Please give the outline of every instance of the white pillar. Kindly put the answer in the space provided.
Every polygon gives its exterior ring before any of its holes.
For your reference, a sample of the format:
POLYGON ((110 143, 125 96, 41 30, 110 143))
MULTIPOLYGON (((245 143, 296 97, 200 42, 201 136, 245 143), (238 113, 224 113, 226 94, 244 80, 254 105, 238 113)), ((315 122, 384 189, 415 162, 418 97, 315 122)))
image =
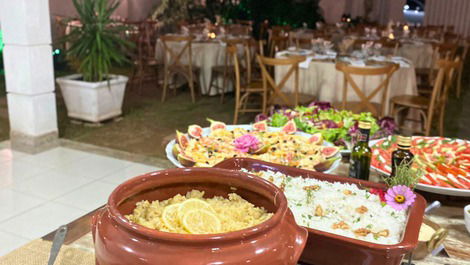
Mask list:
POLYGON ((41 151, 57 144, 58 133, 56 108, 54 75, 51 42, 51 30, 48 0, 0 0, 1 26, 5 46, 3 52, 10 127, 10 137, 12 148, 33 153, 41 151))

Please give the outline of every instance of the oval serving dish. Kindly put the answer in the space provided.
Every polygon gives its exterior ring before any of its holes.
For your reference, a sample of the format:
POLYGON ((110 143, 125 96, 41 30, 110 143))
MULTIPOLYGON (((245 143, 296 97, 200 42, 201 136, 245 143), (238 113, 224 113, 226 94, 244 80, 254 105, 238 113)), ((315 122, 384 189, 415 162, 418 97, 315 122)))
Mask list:
MULTIPOLYGON (((309 228, 307 228, 309 234, 307 244, 303 252, 300 260, 305 263, 310 264, 335 265, 342 264, 383 265, 399 265, 403 259, 404 255, 410 252, 417 246, 419 232, 423 218, 426 203, 423 197, 417 194, 416 201, 409 210, 407 223, 400 243, 393 245, 382 245, 317 230, 309 228)), ((279 172, 292 177, 296 177, 313 178, 324 181, 356 184, 356 185, 367 188, 385 189, 385 185, 377 183, 344 177, 325 174, 266 162, 247 158, 233 158, 222 162, 214 167, 235 170, 247 169, 249 171, 254 171, 269 170, 275 172, 279 172)))
POLYGON ((306 243, 307 233, 306 229, 296 225, 294 218, 287 206, 287 199, 277 187, 269 182, 242 172, 211 168, 188 168, 184 169, 171 169, 159 171, 136 177, 118 186, 109 197, 107 206, 93 217, 92 230, 97 265, 142 265, 159 264, 186 265, 225 264, 255 264, 292 265, 296 264, 306 243), (234 232, 206 235, 197 235, 162 232, 132 223, 125 216, 133 211, 137 202, 144 200, 165 200, 179 194, 184 194, 194 189, 205 191, 205 197, 223 196, 235 192, 246 200, 273 213, 273 217, 258 225, 234 232))

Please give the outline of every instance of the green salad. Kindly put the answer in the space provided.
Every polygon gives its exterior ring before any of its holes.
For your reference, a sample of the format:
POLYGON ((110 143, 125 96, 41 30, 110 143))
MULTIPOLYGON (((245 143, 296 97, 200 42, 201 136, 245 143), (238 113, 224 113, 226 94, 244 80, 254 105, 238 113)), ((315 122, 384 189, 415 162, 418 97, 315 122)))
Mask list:
POLYGON ((290 120, 294 120, 298 130, 311 134, 317 133, 321 133, 323 138, 327 141, 334 143, 338 146, 347 146, 346 142, 352 141, 354 136, 358 130, 358 120, 369 121, 372 123, 371 132, 372 138, 381 138, 393 134, 396 126, 392 118, 385 118, 379 121, 369 112, 364 112, 356 114, 346 110, 339 110, 332 108, 329 103, 321 102, 315 102, 307 107, 299 106, 293 109, 280 109, 276 111, 269 116, 258 115, 256 121, 267 119, 269 126, 278 127, 282 127, 290 120))

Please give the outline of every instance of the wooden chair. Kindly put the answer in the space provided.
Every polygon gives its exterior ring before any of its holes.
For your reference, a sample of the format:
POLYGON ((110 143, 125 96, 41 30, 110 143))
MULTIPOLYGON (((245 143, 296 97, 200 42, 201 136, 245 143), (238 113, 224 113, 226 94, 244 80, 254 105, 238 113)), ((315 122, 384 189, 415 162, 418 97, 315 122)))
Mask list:
POLYGON ((237 46, 229 44, 227 48, 227 56, 231 58, 233 65, 234 69, 234 73, 235 103, 235 107, 233 124, 237 124, 238 120, 239 113, 244 113, 251 112, 260 113, 258 112, 266 113, 267 101, 267 91, 262 86, 254 84, 250 82, 243 84, 242 81, 237 46), (261 98, 261 108, 248 108, 248 101, 252 95, 259 95, 261 98))
POLYGON ((159 84, 159 69, 163 65, 156 60, 155 49, 159 30, 156 21, 145 21, 136 23, 128 22, 127 24, 130 29, 127 37, 135 44, 135 49, 131 55, 133 63, 133 72, 130 79, 130 89, 134 88, 136 81, 139 95, 142 91, 143 81, 155 80, 157 88, 159 84))
POLYGON ((399 69, 399 65, 395 64, 384 64, 383 66, 371 67, 357 67, 349 65, 343 62, 338 62, 336 65, 336 69, 342 72, 344 77, 343 86, 343 92, 341 105, 341 109, 349 109, 354 112, 358 113, 365 109, 373 113, 373 115, 381 117, 385 115, 385 106, 388 90, 389 83, 393 73, 399 69), (365 94, 363 89, 361 89, 353 79, 352 75, 367 77, 368 76, 385 76, 384 80, 368 95, 365 94), (348 88, 349 84, 356 95, 360 98, 360 102, 347 102, 348 94, 348 88), (380 113, 377 109, 378 107, 376 103, 372 103, 371 100, 380 92, 382 92, 382 97, 380 105, 381 108, 380 113))
POLYGON ((272 36, 269 43, 268 44, 268 56, 273 57, 275 57, 275 53, 282 50, 286 50, 288 48, 289 42, 289 37, 287 36, 272 36))
POLYGON ((192 42, 195 37, 189 36, 180 36, 166 35, 160 37, 164 51, 164 84, 162 96, 162 101, 164 103, 170 79, 172 76, 179 74, 185 78, 188 82, 190 89, 191 94, 192 102, 195 103, 195 94, 194 83, 198 81, 194 77, 198 73, 198 69, 192 65, 192 42), (172 43, 179 43, 184 45, 181 49, 172 47, 169 44, 172 43), (182 63, 181 60, 184 54, 188 55, 187 56, 187 64, 182 63))
MULTIPOLYGON (((396 96, 391 99, 391 113, 397 122, 399 121, 398 116, 402 111, 412 109, 417 110, 421 118, 422 128, 413 132, 422 133, 426 136, 430 136, 433 119, 433 117, 436 113, 439 114, 439 132, 440 136, 444 136, 444 122, 445 108, 449 90, 454 80, 454 75, 460 64, 460 58, 457 58, 453 61, 443 59, 438 61, 437 65, 438 67, 438 72, 433 87, 431 97, 422 96, 406 95, 396 96)), ((405 127, 399 124, 400 128, 404 128, 405 127)))
POLYGON ((250 49, 248 41, 245 39, 227 39, 223 41, 227 44, 224 63, 223 65, 217 65, 212 67, 211 78, 209 85, 209 96, 213 86, 221 95, 221 103, 223 103, 229 77, 234 77, 234 67, 232 67, 230 63, 232 60, 228 49, 233 46, 237 48, 241 47, 243 50, 243 66, 239 67, 241 72, 245 73, 248 67, 249 69, 249 74, 246 75, 249 80, 251 79, 251 66, 250 49), (222 88, 213 83, 215 82, 219 76, 223 77, 223 83, 222 88))
POLYGON ((457 98, 460 98, 462 82, 463 71, 464 67, 464 61, 465 63, 470 49, 470 38, 468 38, 462 42, 462 47, 460 55, 461 60, 460 65, 458 71, 456 91, 457 98))
POLYGON ((454 60, 458 49, 458 44, 454 43, 433 43, 433 52, 431 60, 432 67, 425 69, 416 69, 416 73, 420 79, 420 83, 418 85, 418 92, 422 95, 429 95, 432 93, 434 80, 437 71, 435 70, 439 67, 435 64, 441 59, 454 60))
POLYGON ((312 46, 312 38, 307 38, 303 37, 303 38, 299 36, 295 36, 293 37, 293 41, 295 44, 297 49, 310 49, 312 46))
POLYGON ((401 43, 397 40, 392 40, 388 38, 383 38, 376 42, 382 44, 382 48, 386 49, 390 52, 389 55, 396 56, 400 47, 401 43))
POLYGON ((307 59, 303 56, 294 56, 286 58, 269 58, 258 55, 257 57, 262 73, 263 88, 268 92, 268 106, 280 105, 285 106, 294 107, 300 104, 308 104, 314 100, 314 96, 299 93, 299 63, 307 59), (268 66, 273 68, 276 66, 287 66, 289 67, 285 75, 280 80, 280 82, 276 83, 275 79, 268 70, 268 66), (294 75, 294 92, 287 93, 281 90, 292 75, 294 75))

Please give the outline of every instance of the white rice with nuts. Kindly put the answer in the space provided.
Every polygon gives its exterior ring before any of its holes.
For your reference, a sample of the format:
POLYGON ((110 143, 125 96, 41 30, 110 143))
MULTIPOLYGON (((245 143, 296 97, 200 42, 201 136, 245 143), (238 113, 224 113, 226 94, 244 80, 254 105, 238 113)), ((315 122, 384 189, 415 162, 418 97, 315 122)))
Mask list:
POLYGON ((396 244, 401 241, 407 218, 407 211, 398 211, 380 201, 379 196, 372 194, 367 190, 358 188, 356 184, 345 184, 337 182, 330 182, 309 178, 287 176, 279 172, 265 171, 253 172, 243 169, 243 171, 257 175, 272 182, 283 190, 287 199, 290 208, 295 217, 297 224, 306 227, 348 237, 380 244, 396 244))

